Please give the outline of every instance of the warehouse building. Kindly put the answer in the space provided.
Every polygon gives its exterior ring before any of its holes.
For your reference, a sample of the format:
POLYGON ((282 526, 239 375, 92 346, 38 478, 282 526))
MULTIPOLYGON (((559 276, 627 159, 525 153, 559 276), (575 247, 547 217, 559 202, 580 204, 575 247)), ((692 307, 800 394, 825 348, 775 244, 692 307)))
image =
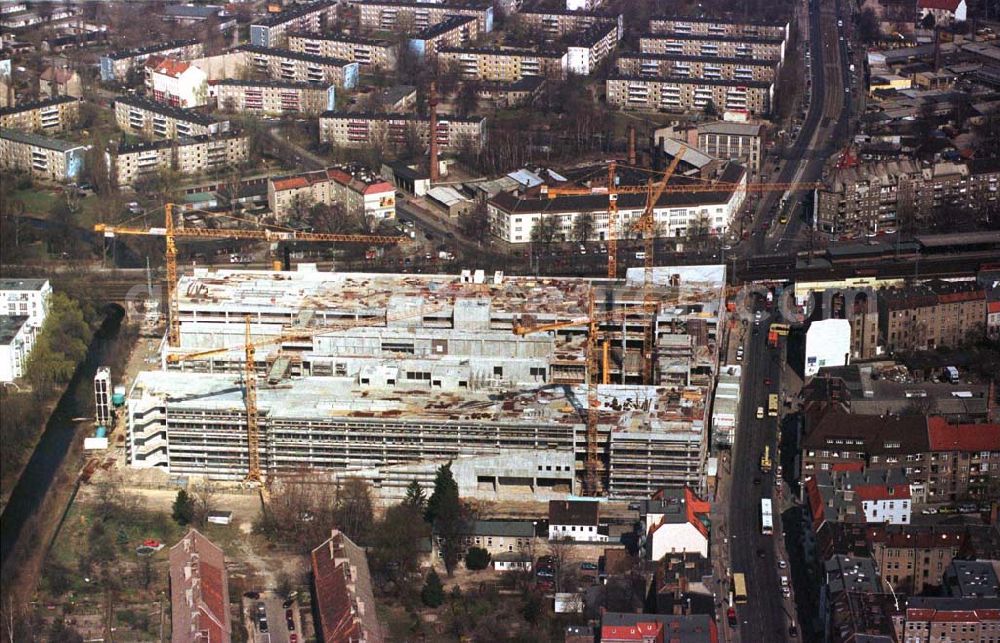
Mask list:
POLYGON ((773 83, 765 81, 729 80, 702 78, 689 78, 673 76, 659 77, 614 75, 606 81, 608 104, 626 110, 664 110, 678 112, 703 112, 710 102, 717 110, 762 116, 768 113, 772 104, 774 87, 773 83))
MULTIPOLYGON (((601 456, 607 493, 621 498, 647 496, 667 483, 702 487, 701 472, 706 456, 706 422, 716 361, 724 272, 721 265, 656 269, 652 281, 657 310, 644 306, 643 271, 631 271, 625 281, 517 278, 469 273, 459 276, 198 270, 178 282, 181 349, 165 349, 177 353, 244 343, 245 315, 250 315, 258 373, 258 411, 263 469, 270 473, 310 466, 333 472, 389 472, 397 496, 411 479, 427 480, 429 462, 460 458, 467 487, 475 470, 476 486, 484 497, 500 497, 514 488, 549 496, 578 491, 586 453, 586 324, 517 336, 513 325, 570 322, 588 314, 590 301, 614 301, 622 316, 601 326, 608 338, 607 382, 597 386, 601 456), (656 343, 671 337, 687 348, 656 358, 657 385, 642 385, 644 329, 651 322, 656 343), (288 343, 275 340, 290 326, 304 331, 288 343), (512 454, 507 469, 501 456, 512 454)), ((232 371, 242 368, 242 348, 180 363, 176 370, 140 373, 128 397, 129 457, 132 466, 234 479, 245 477, 247 466, 244 399, 232 371)))
POLYGON ((228 113, 247 112, 270 114, 297 114, 316 115, 335 106, 335 87, 302 82, 266 80, 233 80, 211 81, 208 86, 208 95, 214 98, 219 109, 228 113))
POLYGON ((350 36, 342 34, 322 34, 303 32, 295 32, 288 35, 288 48, 293 51, 319 56, 342 59, 358 63, 361 69, 366 71, 395 69, 397 60, 396 45, 392 42, 387 40, 350 36))
POLYGON ((80 100, 71 96, 58 96, 38 101, 22 104, 10 107, 0 108, 0 127, 16 129, 26 131, 43 131, 49 133, 71 129, 79 117, 80 100))
POLYGON ((0 128, 0 167, 7 171, 19 171, 28 173, 37 178, 57 182, 75 181, 79 177, 84 165, 86 153, 90 146, 51 138, 37 134, 6 128, 0 128))
MULTIPOLYGON (((376 145, 389 149, 401 149, 411 137, 423 146, 429 145, 430 118, 414 114, 328 111, 321 114, 319 125, 320 141, 342 147, 355 148, 376 145)), ((466 143, 476 148, 481 147, 485 138, 485 119, 481 117, 461 117, 439 114, 437 118, 437 140, 441 150, 456 150, 466 143)))

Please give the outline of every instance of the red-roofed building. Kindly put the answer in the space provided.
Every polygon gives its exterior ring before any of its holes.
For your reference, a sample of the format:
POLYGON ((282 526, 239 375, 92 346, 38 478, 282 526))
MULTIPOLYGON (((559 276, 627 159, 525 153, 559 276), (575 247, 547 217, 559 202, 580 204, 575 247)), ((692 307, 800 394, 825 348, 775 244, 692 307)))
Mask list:
POLYGON ((928 496, 938 499, 953 500, 969 497, 986 499, 990 475, 996 476, 1000 470, 1000 424, 995 423, 981 424, 949 424, 941 417, 929 417, 928 422, 928 436, 933 461, 928 478, 928 496))
POLYGON ((191 529, 183 539, 170 549, 170 589, 171 595, 172 643, 228 643, 231 639, 232 626, 229 605, 228 581, 223 551, 197 530, 191 529))
POLYGON ((652 499, 643 501, 640 508, 646 539, 646 548, 652 561, 658 561, 668 554, 675 553, 696 553, 708 558, 709 532, 708 515, 710 511, 710 503, 701 500, 688 487, 680 488, 663 489, 656 493, 652 499))
POLYGON ((966 0, 919 0, 918 5, 922 19, 929 14, 933 15, 935 20, 935 25, 945 25, 955 22, 964 22, 967 18, 967 7, 966 0))
POLYGON ((157 101, 176 107, 187 108, 205 105, 208 101, 207 74, 199 68, 187 62, 171 58, 158 58, 146 63, 147 76, 153 98, 157 101))
POLYGON ((708 615, 702 614, 677 615, 657 614, 642 614, 607 612, 601 616, 601 643, 717 643, 719 639, 716 624, 708 615))
MULTIPOLYGON (((1000 299, 987 301, 987 317, 986 328, 988 337, 992 339, 1000 339, 1000 299)), ((990 296, 1000 296, 1000 294, 996 295, 990 293, 987 298, 993 298, 990 296)))
POLYGON ((381 625, 378 620, 367 559, 364 551, 338 530, 333 530, 330 539, 314 549, 311 554, 316 604, 318 639, 324 643, 379 643, 384 640, 381 625))
POLYGON ((948 641, 956 643, 978 643, 997 640, 997 633, 1000 629, 1000 599, 992 598, 912 597, 907 600, 904 629, 906 642, 941 641, 948 641))
POLYGON ((395 188, 376 174, 360 166, 340 166, 322 170, 268 180, 268 203, 275 217, 280 221, 306 210, 314 204, 337 204, 343 208, 343 216, 379 220, 395 218, 395 188))

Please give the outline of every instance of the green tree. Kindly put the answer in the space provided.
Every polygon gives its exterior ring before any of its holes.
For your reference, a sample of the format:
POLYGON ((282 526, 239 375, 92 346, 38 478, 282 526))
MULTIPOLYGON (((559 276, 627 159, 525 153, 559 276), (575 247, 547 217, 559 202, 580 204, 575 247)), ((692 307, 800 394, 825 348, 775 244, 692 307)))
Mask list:
POLYGON ((427 502, 426 495, 418 481, 414 480, 407 486, 406 494, 401 504, 405 507, 412 509, 417 512, 422 513, 426 510, 427 502))
POLYGON ((531 241, 537 243, 547 246, 551 245, 555 239, 557 231, 557 224, 554 216, 546 216, 543 214, 535 223, 531 232, 531 241))
POLYGON ((422 520, 423 510, 405 503, 388 508, 374 530, 371 538, 370 561, 377 584, 382 591, 387 591, 387 584, 393 584, 398 588, 405 588, 411 575, 419 569, 419 562, 423 549, 422 544, 427 542, 430 535, 430 526, 422 520))
POLYGON ((438 540, 447 573, 450 577, 463 555, 464 509, 459 495, 458 486, 453 476, 450 463, 439 467, 435 480, 435 489, 428 502, 425 519, 432 524, 434 533, 438 540))
POLYGON ((184 489, 178 491, 172 507, 172 517, 180 526, 188 525, 193 520, 195 511, 195 504, 194 500, 184 489))
POLYGON ((595 226, 595 222, 593 214, 586 212, 577 216, 573 223, 573 238, 582 244, 589 240, 593 235, 595 226))
POLYGON ((334 512, 334 517, 337 525, 351 540, 360 545, 366 545, 373 525, 373 516, 374 512, 370 488, 367 482, 360 478, 349 478, 344 482, 339 491, 334 512))
POLYGON ((441 605, 444 601, 444 590, 440 579, 433 567, 428 574, 424 585, 421 591, 421 600, 425 606, 435 608, 441 605))
POLYGON ((718 117, 718 110, 713 100, 708 100, 705 105, 703 109, 704 115, 711 117, 718 117))
POLYGON ((486 549, 478 547, 470 547, 465 556, 465 565, 468 570, 480 570, 484 569, 489 565, 491 558, 490 554, 486 549))

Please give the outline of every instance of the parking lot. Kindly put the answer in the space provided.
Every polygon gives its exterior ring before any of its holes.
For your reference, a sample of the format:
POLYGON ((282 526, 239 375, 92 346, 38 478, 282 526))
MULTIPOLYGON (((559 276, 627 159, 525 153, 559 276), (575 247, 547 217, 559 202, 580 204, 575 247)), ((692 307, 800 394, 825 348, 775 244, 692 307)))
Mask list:
POLYGON ((258 598, 244 596, 243 601, 245 623, 254 643, 297 643, 303 640, 301 634, 301 621, 297 603, 293 603, 286 608, 281 597, 272 592, 261 592, 258 598), (266 626, 262 627, 259 606, 263 606, 266 617, 266 626), (290 629, 287 617, 289 613, 292 617, 290 629))

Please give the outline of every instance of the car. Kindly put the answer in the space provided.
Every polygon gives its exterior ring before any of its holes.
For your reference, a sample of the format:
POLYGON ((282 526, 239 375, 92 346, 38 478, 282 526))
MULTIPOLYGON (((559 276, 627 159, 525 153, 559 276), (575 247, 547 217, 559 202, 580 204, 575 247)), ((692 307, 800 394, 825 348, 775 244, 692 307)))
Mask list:
POLYGON ((761 484, 761 480, 759 477, 755 477, 753 480, 753 484, 755 485, 759 485, 761 484))
POLYGON ((585 570, 594 571, 598 569, 598 567, 595 563, 589 562, 583 562, 580 566, 580 570, 585 570))
POLYGON ((790 625, 789 624, 788 633, 789 637, 794 638, 796 638, 798 633, 797 628, 794 624, 790 625))
POLYGON ((763 315, 762 311, 757 311, 754 316, 754 319, 755 323, 759 323, 762 319, 763 315))
POLYGON ((727 610, 727 619, 728 623, 731 628, 736 628, 738 623, 737 622, 736 611, 734 607, 730 606, 727 610))
POLYGON ((268 633, 269 629, 268 624, 266 617, 261 617, 258 621, 258 628, 261 633, 268 633))
POLYGON ((295 604, 295 599, 293 598, 289 598, 282 603, 282 607, 287 609, 288 608, 293 607, 291 606, 295 604))
POLYGON ((921 513, 925 515, 935 515, 939 512, 936 508, 932 507, 927 507, 922 510, 921 513))
POLYGON ((781 215, 779 218, 779 223, 782 224, 787 224, 788 222, 788 216, 786 215, 781 215))
POLYGON ((289 632, 291 632, 295 630, 295 626, 294 619, 292 618, 287 618, 286 621, 286 625, 289 632))
POLYGON ((939 508, 938 513, 943 514, 953 514, 957 512, 957 511, 954 507, 948 506, 944 506, 944 507, 939 508))
POLYGON ((766 553, 764 549, 756 549, 756 554, 758 558, 762 559, 766 557, 766 553))
POLYGON ((783 597, 787 599, 791 597, 791 593, 789 588, 785 586, 782 590, 783 597))
POLYGON ((756 418, 759 420, 764 418, 764 409, 762 406, 758 406, 756 412, 756 418))
POLYGON ((290 633, 289 636, 289 643, 298 643, 298 635, 295 633, 290 633))
POLYGON ((973 504, 963 504, 958 506, 958 512, 964 514, 974 513, 978 511, 977 505, 973 504))
POLYGON ((261 595, 257 592, 253 591, 249 591, 244 593, 244 597, 251 599, 259 599, 261 595))
POLYGON ((258 616, 266 616, 266 605, 262 602, 258 602, 255 607, 258 616))
POLYGON ((782 559, 779 559, 778 564, 779 568, 782 569, 786 569, 788 565, 786 561, 782 559))
POLYGON ((769 377, 765 377, 763 380, 765 386, 770 386, 772 383, 772 379, 769 377))

